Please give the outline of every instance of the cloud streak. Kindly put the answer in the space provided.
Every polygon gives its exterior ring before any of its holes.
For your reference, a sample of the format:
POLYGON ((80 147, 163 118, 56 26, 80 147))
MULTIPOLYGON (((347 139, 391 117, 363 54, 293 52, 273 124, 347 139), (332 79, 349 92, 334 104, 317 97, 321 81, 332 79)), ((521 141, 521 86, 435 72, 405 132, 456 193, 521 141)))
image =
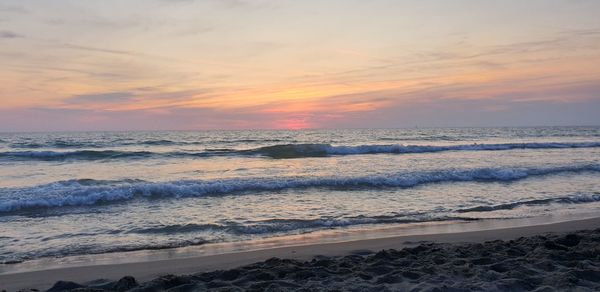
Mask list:
POLYGON ((120 103, 131 102, 135 100, 135 95, 130 92, 112 92, 108 93, 90 94, 76 95, 68 98, 64 101, 68 104, 109 104, 120 103))
POLYGON ((6 30, 0 30, 0 38, 5 39, 22 38, 23 36, 14 32, 6 30))

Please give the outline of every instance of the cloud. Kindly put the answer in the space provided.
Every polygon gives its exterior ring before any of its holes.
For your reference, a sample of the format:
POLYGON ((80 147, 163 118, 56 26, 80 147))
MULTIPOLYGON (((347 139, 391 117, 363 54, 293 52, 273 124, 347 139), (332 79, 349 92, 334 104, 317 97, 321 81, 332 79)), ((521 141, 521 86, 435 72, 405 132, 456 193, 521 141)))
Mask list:
MULTIPOLYGON (((222 5, 229 8, 242 7, 247 7, 257 3, 253 3, 253 1, 237 0, 219 0, 215 1, 211 1, 217 4, 222 5)), ((195 0, 161 0, 162 2, 171 3, 189 3, 198 2, 195 0)))
POLYGON ((600 119, 594 115, 600 105, 600 79, 560 82, 553 78, 547 79, 509 79, 478 83, 431 84, 420 88, 409 90, 400 88, 388 90, 372 91, 334 96, 312 101, 301 101, 275 102, 247 109, 248 112, 261 113, 271 117, 273 121, 271 128, 300 125, 317 128, 409 127, 416 126, 490 126, 541 125, 589 125, 600 124, 600 119))
POLYGON ((64 48, 79 50, 96 52, 114 54, 127 55, 131 56, 135 56, 139 55, 138 53, 127 51, 119 50, 115 50, 99 48, 69 44, 64 44, 64 48))
POLYGON ((597 111, 600 106, 600 100, 583 101, 566 104, 556 102, 538 101, 516 102, 499 98, 489 100, 465 101, 445 100, 434 103, 417 103, 397 104, 370 112, 360 112, 348 113, 341 117, 320 121, 318 120, 314 123, 324 125, 329 128, 399 128, 422 127, 480 127, 513 126, 586 126, 600 125, 600 118, 598 118, 597 111))
POLYGON ((28 10, 23 7, 19 6, 12 6, 0 5, 0 13, 14 13, 25 14, 29 12, 28 10))
POLYGON ((63 107, 70 109, 92 109, 100 111, 147 110, 156 112, 162 112, 188 105, 191 99, 199 98, 211 94, 211 91, 207 89, 200 89, 172 91, 159 87, 140 87, 119 91, 94 93, 70 96, 63 100, 63 107))
POLYGON ((112 92, 108 93, 86 94, 73 96, 66 99, 66 103, 73 104, 106 104, 121 103, 133 101, 136 97, 134 93, 128 92, 112 92))
POLYGON ((23 37, 23 36, 14 32, 6 30, 0 30, 0 38, 9 39, 15 38, 19 38, 23 37))
MULTIPOLYGON (((597 114, 600 104, 600 98, 588 100, 578 100, 568 103, 557 101, 534 100, 518 101, 501 97, 495 97, 490 99, 474 100, 451 100, 443 99, 389 104, 385 107, 367 111, 336 112, 336 107, 332 105, 319 111, 299 112, 256 111, 256 109, 232 109, 222 110, 207 108, 166 107, 150 109, 121 110, 48 108, 12 109, 0 110, 0 131, 64 131, 119 130, 196 130, 219 129, 299 129, 308 127, 313 128, 379 128, 428 127, 486 126, 593 125, 600 125, 600 118, 597 114)), ((112 93, 112 95, 104 94, 90 95, 79 100, 87 100, 99 96, 109 96, 112 101, 117 101, 124 94, 112 93)))
POLYGON ((220 129, 245 129, 274 128, 273 115, 251 113, 240 111, 222 111, 206 108, 166 108, 159 110, 130 110, 114 111, 91 109, 41 108, 0 110, 0 132, 5 131, 83 131, 106 130, 197 130, 220 129))

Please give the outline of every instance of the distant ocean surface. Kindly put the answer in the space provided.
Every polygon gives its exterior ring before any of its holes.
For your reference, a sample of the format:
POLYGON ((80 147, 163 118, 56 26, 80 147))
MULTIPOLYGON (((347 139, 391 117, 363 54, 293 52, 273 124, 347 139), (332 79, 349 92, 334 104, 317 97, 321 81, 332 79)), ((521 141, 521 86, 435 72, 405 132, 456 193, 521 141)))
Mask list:
POLYGON ((516 218, 600 211, 600 127, 542 127, 538 128, 462 128, 266 131, 33 133, 0 133, 0 263, 13 263, 39 258, 189 246, 217 242, 232 242, 334 229, 371 229, 418 222, 469 221, 490 218, 516 218))

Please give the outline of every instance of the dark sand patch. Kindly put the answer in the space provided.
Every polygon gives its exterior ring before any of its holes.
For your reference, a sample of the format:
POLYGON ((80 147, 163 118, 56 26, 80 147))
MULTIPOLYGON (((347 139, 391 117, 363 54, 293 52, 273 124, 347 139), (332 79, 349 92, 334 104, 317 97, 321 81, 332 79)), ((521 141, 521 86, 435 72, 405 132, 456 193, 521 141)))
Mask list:
POLYGON ((417 246, 398 250, 384 250, 374 253, 359 249, 350 255, 338 257, 318 256, 310 261, 303 261, 275 258, 233 269, 179 276, 167 275, 140 284, 133 277, 126 277, 114 282, 99 280, 89 283, 57 282, 49 291, 263 291, 479 291, 554 291, 573 290, 577 291, 600 290, 600 228, 592 231, 582 231, 559 234, 547 234, 506 241, 498 240, 479 243, 423 243, 417 246))

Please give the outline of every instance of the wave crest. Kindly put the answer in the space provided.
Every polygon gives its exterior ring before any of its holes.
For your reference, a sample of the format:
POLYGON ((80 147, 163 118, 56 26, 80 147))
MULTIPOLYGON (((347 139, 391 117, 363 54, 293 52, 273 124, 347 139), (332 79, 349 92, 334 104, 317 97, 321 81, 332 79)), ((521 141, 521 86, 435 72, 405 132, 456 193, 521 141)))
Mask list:
MULTIPOLYGON (((285 144, 268 146, 251 149, 206 149, 202 151, 182 151, 162 152, 140 151, 100 150, 56 151, 18 151, 0 152, 0 159, 19 160, 59 161, 66 160, 103 160, 149 158, 176 158, 187 157, 192 158, 222 156, 260 156, 278 159, 336 156, 370 154, 395 154, 428 153, 451 151, 496 151, 518 149, 554 149, 577 148, 595 148, 600 147, 600 142, 577 142, 573 143, 516 143, 494 144, 476 144, 443 146, 423 145, 369 145, 347 146, 333 146, 329 144, 285 144)), ((156 141, 156 143, 165 143, 165 141, 156 141)))
POLYGON ((524 179, 528 177, 574 172, 600 172, 600 165, 594 164, 539 168, 487 168, 460 170, 452 169, 435 171, 402 173, 354 177, 325 177, 321 178, 301 177, 259 178, 247 179, 191 180, 155 183, 136 180, 115 181, 81 180, 73 180, 57 182, 33 187, 0 189, 0 196, 4 198, 0 205, 0 212, 8 212, 36 208, 47 208, 67 206, 83 206, 120 201, 126 201, 138 198, 168 198, 193 197, 215 195, 228 195, 249 192, 265 192, 307 188, 357 189, 366 188, 381 188, 385 187, 408 188, 426 184, 476 181, 481 182, 503 182, 524 179))
POLYGON ((576 148, 593 148, 600 147, 600 142, 575 142, 571 143, 510 143, 488 144, 471 144, 440 146, 430 145, 369 145, 347 146, 333 146, 329 144, 292 144, 269 146, 249 151, 255 153, 274 158, 290 158, 319 157, 333 155, 349 155, 372 154, 393 154, 426 153, 452 151, 494 151, 518 149, 553 149, 576 148))

